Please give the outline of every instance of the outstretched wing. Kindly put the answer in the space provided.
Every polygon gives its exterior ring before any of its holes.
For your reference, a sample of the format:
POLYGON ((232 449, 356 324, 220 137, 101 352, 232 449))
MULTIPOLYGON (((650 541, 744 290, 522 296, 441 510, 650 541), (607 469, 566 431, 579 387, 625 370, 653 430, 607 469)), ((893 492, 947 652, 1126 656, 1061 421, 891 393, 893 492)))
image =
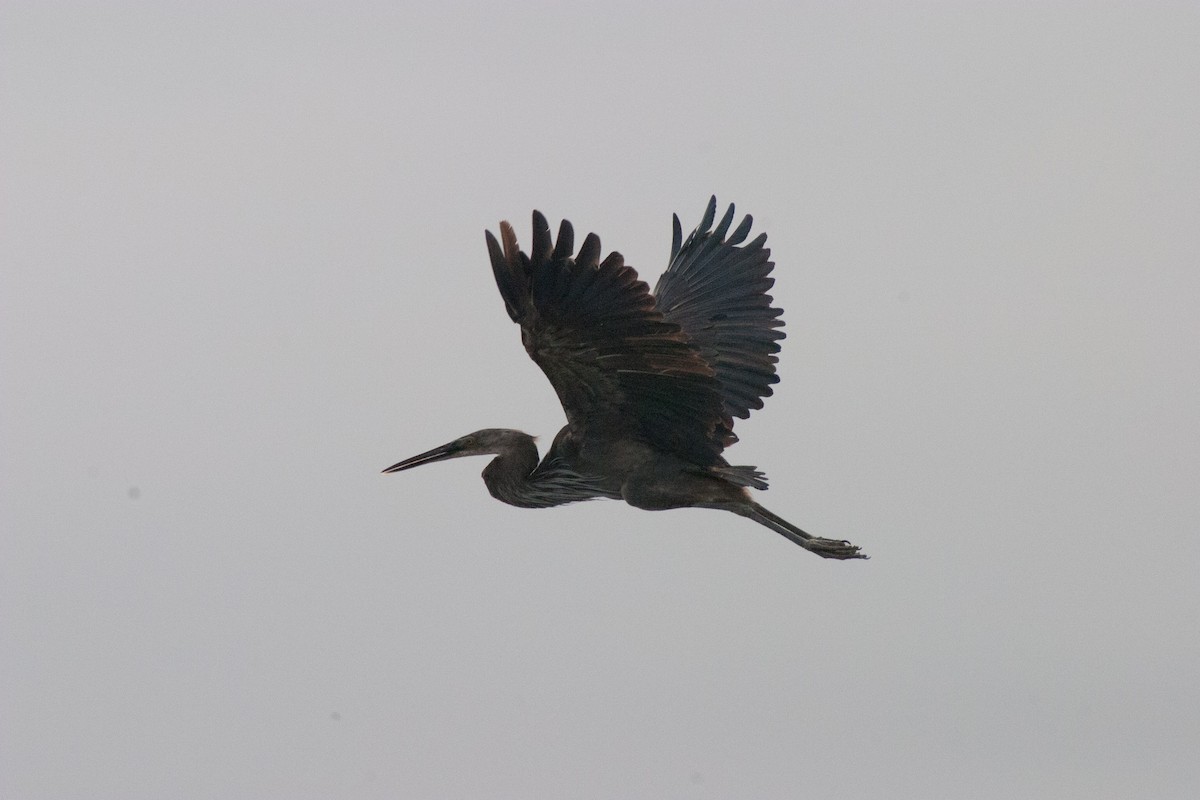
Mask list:
POLYGON ((782 310, 771 306, 772 297, 766 293, 775 282, 769 275, 773 268, 765 233, 743 245, 753 222, 748 214, 730 236, 725 238, 735 214, 732 203, 714 231, 716 200, 712 196, 699 226, 683 242, 679 217, 673 216, 673 237, 669 267, 659 280, 655 290, 656 306, 666 320, 676 323, 699 350, 702 358, 714 368, 727 417, 748 417, 752 409, 763 408, 762 398, 772 394, 771 385, 778 382, 775 366, 783 332, 782 310))
POLYGON ((564 219, 552 248, 549 225, 541 212, 533 212, 533 245, 531 255, 520 251, 512 226, 501 222, 502 246, 489 231, 485 236, 495 277, 510 317, 521 326, 523 343, 531 358, 541 367, 557 392, 571 428, 583 436, 628 435, 700 465, 718 464, 732 421, 724 415, 719 383, 712 370, 676 323, 665 321, 647 287, 615 251, 600 261, 601 245, 596 234, 589 234, 575 256, 573 227, 564 219))

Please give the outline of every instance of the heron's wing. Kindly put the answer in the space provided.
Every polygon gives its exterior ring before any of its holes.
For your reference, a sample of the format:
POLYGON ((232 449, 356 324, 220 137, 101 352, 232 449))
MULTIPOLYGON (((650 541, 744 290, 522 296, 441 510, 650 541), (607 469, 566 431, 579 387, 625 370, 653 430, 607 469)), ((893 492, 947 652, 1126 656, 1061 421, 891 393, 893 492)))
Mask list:
POLYGON ((731 234, 725 238, 735 214, 731 204, 714 231, 716 198, 712 197, 699 226, 683 242, 678 215, 673 217, 673 237, 669 267, 659 280, 655 290, 656 306, 666 320, 679 325, 716 373, 727 417, 748 417, 752 409, 763 408, 763 398, 772 394, 771 385, 778 382, 776 371, 778 340, 783 339, 781 309, 772 307, 772 297, 766 293, 775 282, 769 275, 773 268, 765 233, 743 245, 753 222, 748 214, 731 234))
POLYGON ((571 428, 583 436, 629 436, 702 465, 717 463, 732 422, 724 413, 719 384, 712 369, 690 343, 678 324, 664 320, 646 286, 615 251, 600 261, 601 244, 596 234, 588 234, 576 256, 572 226, 564 219, 554 246, 545 216, 534 211, 532 254, 520 252, 512 226, 501 222, 502 246, 489 231, 486 238, 495 278, 510 317, 521 326, 524 348, 549 378, 563 406, 571 428))

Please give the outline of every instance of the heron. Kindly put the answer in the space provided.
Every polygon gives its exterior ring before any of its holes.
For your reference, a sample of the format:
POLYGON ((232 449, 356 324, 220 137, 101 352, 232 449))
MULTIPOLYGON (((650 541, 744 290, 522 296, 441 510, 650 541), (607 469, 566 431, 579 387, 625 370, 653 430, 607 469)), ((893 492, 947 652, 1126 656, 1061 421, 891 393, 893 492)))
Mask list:
POLYGON ((868 557, 848 541, 813 536, 761 506, 748 491, 767 489, 766 476, 755 467, 730 465, 721 454, 736 441, 734 418, 746 418, 773 393, 783 322, 770 294, 774 263, 763 232, 747 243, 753 220, 749 214, 730 232, 736 210, 732 203, 715 227, 717 200, 711 197, 699 224, 684 241, 679 216, 674 214, 670 260, 653 293, 617 251, 603 257, 599 236, 589 232, 576 252, 573 224, 563 219, 554 240, 546 217, 536 209, 532 215, 532 247, 528 254, 520 249, 512 224, 500 222, 500 240, 485 230, 485 240, 494 277, 509 317, 519 325, 524 348, 551 382, 568 419, 542 459, 532 435, 514 429, 484 428, 392 465, 382 472, 394 473, 435 462, 475 455, 495 455, 481 472, 492 497, 517 507, 542 508, 598 498, 619 499, 639 509, 659 510, 694 507, 728 511, 753 520, 819 556, 840 560, 868 557))

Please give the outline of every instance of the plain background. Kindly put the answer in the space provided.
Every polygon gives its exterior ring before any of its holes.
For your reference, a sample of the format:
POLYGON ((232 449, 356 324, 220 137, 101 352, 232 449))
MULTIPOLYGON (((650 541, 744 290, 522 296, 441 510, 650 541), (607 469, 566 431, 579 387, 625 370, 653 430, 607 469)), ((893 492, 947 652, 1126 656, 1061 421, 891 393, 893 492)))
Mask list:
POLYGON ((0 796, 7 798, 1192 798, 1200 785, 1200 542, 1200 234, 1200 12, 1194 3, 445 4, 439 11, 402 3, 4 3, 0 10, 0 401, 0 796), (482 458, 383 477, 380 468, 479 427, 509 426, 551 438, 563 421, 552 388, 525 355, 490 278, 482 232, 507 217, 527 244, 531 208, 596 232, 652 282, 665 265, 673 210, 690 230, 713 192, 769 232, 787 332, 777 393, 740 431, 732 461, 765 468, 774 486, 761 501, 807 530, 861 543, 871 562, 825 562, 736 516, 693 510, 650 514, 607 501, 534 512, 493 502, 478 479, 482 458))

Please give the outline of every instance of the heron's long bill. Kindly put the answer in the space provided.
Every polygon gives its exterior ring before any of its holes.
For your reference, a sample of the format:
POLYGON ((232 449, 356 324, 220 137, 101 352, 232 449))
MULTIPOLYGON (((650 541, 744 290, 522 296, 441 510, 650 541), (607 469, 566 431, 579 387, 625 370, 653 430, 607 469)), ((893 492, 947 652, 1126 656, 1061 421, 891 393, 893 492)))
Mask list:
POLYGON ((401 461, 385 469, 382 473, 394 473, 422 465, 454 457, 460 455, 463 449, 462 445, 457 440, 401 461))

